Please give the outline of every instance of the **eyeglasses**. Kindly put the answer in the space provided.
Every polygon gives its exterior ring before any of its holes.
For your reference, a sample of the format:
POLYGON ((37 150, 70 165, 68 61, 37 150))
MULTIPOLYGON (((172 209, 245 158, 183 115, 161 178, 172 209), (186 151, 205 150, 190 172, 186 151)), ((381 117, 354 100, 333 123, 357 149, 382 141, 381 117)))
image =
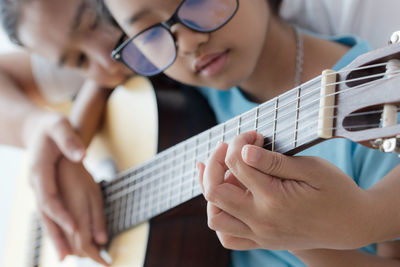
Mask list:
POLYGON ((171 27, 176 23, 180 23, 194 31, 204 33, 209 33, 217 30, 224 26, 235 14, 239 5, 239 0, 183 0, 170 19, 154 25, 144 30, 120 44, 123 39, 117 45, 111 55, 116 61, 121 61, 136 73, 146 76, 152 76, 160 73, 172 65, 177 56, 177 50, 175 38, 171 31, 171 27))

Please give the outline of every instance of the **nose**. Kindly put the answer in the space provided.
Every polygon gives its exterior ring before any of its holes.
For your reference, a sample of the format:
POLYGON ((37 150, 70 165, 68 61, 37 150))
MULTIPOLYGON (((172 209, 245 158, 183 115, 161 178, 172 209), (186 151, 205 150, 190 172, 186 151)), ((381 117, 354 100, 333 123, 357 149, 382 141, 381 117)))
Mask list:
POLYGON ((171 32, 174 34, 179 55, 196 54, 199 50, 202 45, 208 42, 210 35, 209 33, 204 33, 196 32, 188 28, 183 25, 178 23, 171 27, 171 32))
POLYGON ((119 69, 121 64, 117 62, 112 59, 110 55, 110 51, 109 51, 105 49, 99 49, 97 50, 92 50, 89 55, 92 59, 91 62, 94 64, 98 65, 98 66, 111 74, 112 74, 116 73, 119 69))

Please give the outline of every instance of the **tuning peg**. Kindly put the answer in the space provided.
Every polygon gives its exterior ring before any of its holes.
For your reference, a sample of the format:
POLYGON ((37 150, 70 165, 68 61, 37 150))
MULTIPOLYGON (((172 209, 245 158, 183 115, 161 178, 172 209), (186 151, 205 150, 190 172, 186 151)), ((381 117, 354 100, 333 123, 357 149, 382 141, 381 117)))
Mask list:
POLYGON ((398 32, 394 32, 391 37, 390 40, 390 42, 388 43, 393 44, 400 43, 400 31, 396 31, 398 32))

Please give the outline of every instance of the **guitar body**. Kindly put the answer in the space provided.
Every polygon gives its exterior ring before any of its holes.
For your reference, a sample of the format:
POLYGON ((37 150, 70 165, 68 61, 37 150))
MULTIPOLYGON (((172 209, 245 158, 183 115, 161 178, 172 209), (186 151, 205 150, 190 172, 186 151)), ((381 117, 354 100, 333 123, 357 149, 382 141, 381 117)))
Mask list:
MULTIPOLYGON (((118 172, 151 159, 158 152, 206 129, 215 124, 214 115, 203 97, 196 91, 191 88, 177 88, 176 84, 157 80, 153 82, 158 89, 156 93, 148 79, 137 77, 128 82, 124 87, 117 88, 110 97, 107 107, 104 124, 101 131, 96 137, 88 151, 88 159, 86 163, 89 167, 96 165, 111 157, 115 160, 118 172)), ((202 198, 198 197, 117 236, 112 238, 108 251, 113 260, 113 266, 228 266, 229 251, 222 248, 214 232, 207 228, 206 203, 202 198)), ((34 217, 35 211, 35 201, 24 174, 17 184, 13 212, 9 225, 3 266, 8 267, 38 266, 43 267, 65 267, 98 266, 89 260, 69 256, 62 264, 58 261, 56 252, 45 234, 39 239, 34 217)))

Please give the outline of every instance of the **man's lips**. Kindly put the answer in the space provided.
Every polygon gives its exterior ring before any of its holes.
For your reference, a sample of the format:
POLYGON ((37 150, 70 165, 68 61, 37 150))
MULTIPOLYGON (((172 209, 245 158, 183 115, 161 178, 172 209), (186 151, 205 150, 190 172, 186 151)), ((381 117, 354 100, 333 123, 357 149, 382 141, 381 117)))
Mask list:
POLYGON ((221 57, 228 53, 228 51, 226 51, 222 52, 209 54, 200 58, 195 61, 194 66, 195 72, 198 73, 202 71, 202 70, 206 68, 215 61, 219 59, 221 57))

